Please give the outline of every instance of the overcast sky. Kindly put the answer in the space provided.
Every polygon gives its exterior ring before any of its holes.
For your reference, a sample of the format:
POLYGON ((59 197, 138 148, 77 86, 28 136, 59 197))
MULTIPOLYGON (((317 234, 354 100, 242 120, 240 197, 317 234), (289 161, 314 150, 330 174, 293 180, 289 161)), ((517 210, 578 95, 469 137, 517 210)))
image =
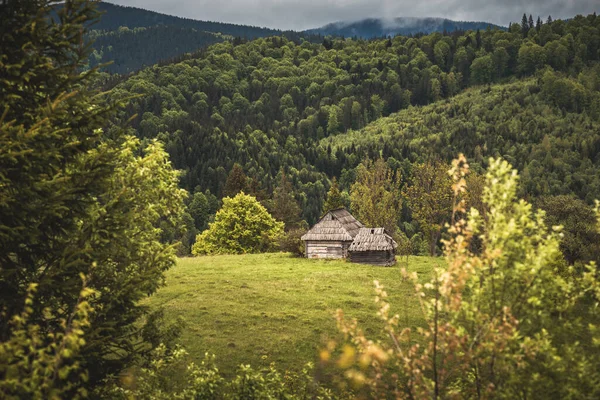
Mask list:
POLYGON ((600 0, 108 0, 112 3, 138 7, 163 13, 196 19, 262 26, 281 29, 301 30, 318 27, 335 21, 352 21, 370 17, 441 17, 455 20, 474 21, 485 21, 503 25, 520 20, 523 13, 543 16, 545 20, 549 14, 554 18, 568 18, 578 14, 588 14, 595 11, 600 12, 600 0))

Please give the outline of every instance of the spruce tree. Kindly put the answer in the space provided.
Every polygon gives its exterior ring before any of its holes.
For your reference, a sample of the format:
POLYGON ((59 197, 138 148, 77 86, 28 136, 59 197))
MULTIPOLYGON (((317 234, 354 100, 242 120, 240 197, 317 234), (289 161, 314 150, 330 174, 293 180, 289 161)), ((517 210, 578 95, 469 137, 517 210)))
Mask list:
POLYGON ((273 190, 272 210, 272 214, 277 220, 285 223, 285 231, 299 227, 302 222, 301 214, 301 210, 293 194, 293 189, 291 183, 287 178, 286 173, 282 170, 280 171, 281 177, 278 186, 273 190))
POLYGON ((529 30, 529 24, 528 19, 525 13, 524 13, 522 18, 521 27, 522 36, 526 38, 529 30))
POLYGON ((242 167, 237 163, 235 163, 232 168, 228 176, 223 189, 222 193, 223 197, 233 197, 239 193, 243 191, 248 191, 248 178, 244 172, 242 167))
MULTIPOLYGON (((3 114, 0 120, 0 235, 0 307, 3 321, 21 314, 30 285, 38 285, 31 309, 30 323, 39 327, 41 335, 49 340, 53 332, 60 331, 78 301, 82 284, 80 274, 87 276, 88 286, 98 294, 88 300, 93 309, 79 361, 89 371, 92 382, 120 371, 142 352, 151 349, 136 324, 145 311, 139 304, 140 300, 156 291, 163 281, 163 272, 175 264, 174 247, 160 243, 161 225, 177 226, 182 213, 184 192, 178 189, 178 180, 161 145, 152 142, 144 151, 138 140, 126 135, 122 128, 110 127, 110 119, 120 104, 108 102, 105 95, 89 88, 96 74, 95 70, 81 72, 89 56, 89 46, 84 43, 86 26, 97 19, 96 2, 81 0, 56 1, 46 0, 11 0, 0 3, 0 108, 3 114)), ((0 341, 7 341, 12 335, 13 325, 2 323, 0 327, 0 341)))
POLYGON ((395 235, 398 229, 397 223, 400 213, 399 183, 400 179, 398 175, 394 176, 393 172, 387 165, 383 159, 379 158, 374 163, 371 159, 367 159, 357 167, 357 175, 356 182, 352 185, 350 194, 352 211, 359 220, 367 226, 376 227, 385 227, 391 234, 395 235))
POLYGON ((327 197, 323 207, 323 215, 329 211, 345 207, 345 206, 338 184, 337 179, 334 177, 332 180, 332 184, 327 194, 327 197))
POLYGON ((533 29, 535 27, 533 18, 531 14, 530 13, 528 20, 528 22, 529 30, 533 29))

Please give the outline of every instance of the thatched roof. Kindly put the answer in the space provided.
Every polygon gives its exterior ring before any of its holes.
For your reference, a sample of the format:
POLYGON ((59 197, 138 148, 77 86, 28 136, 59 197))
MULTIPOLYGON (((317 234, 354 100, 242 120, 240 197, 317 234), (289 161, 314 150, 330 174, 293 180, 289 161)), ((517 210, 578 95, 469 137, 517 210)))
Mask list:
POLYGON ((397 243, 392 238, 392 237, 385 232, 384 228, 361 228, 359 232, 350 246, 348 250, 352 252, 365 251, 390 251, 397 248, 397 243))
POLYGON ((308 241, 352 241, 359 231, 364 226, 360 222, 353 217, 346 209, 339 209, 330 211, 323 216, 306 234, 301 237, 301 240, 308 241))

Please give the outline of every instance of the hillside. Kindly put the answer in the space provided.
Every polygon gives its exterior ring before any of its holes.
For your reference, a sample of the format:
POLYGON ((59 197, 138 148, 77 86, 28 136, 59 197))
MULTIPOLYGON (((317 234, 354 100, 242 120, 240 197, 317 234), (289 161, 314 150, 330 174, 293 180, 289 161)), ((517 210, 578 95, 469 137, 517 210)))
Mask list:
MULTIPOLYGON (((299 370, 306 362, 314 361, 327 339, 340 340, 334 317, 336 309, 342 308, 348 316, 357 318, 367 329, 368 335, 377 336, 381 327, 374 301, 373 280, 377 279, 389 289, 391 302, 397 307, 403 326, 415 327, 420 325, 422 318, 412 285, 400 277, 399 266, 387 268, 353 264, 342 261, 329 261, 292 258, 285 254, 264 254, 260 255, 218 256, 179 259, 177 266, 167 272, 166 285, 144 303, 152 310, 162 306, 169 320, 182 316, 187 324, 181 341, 196 360, 201 361, 206 352, 215 353, 220 370, 231 375, 241 363, 258 366, 276 362, 278 368, 299 370)), ((417 272, 423 282, 428 279, 434 263, 441 262, 425 257, 411 257, 408 270, 417 272)))
POLYGON ((216 32, 232 36, 244 37, 249 39, 268 36, 279 35, 281 31, 273 29, 219 22, 197 20, 168 15, 135 7, 122 6, 103 1, 98 4, 98 10, 103 13, 101 20, 93 25, 92 29, 98 30, 113 31, 118 30, 120 27, 125 26, 131 29, 144 27, 146 28, 158 25, 173 26, 180 28, 192 28, 199 31, 216 32))
MULTIPOLYGON (((521 172, 521 196, 532 197, 573 193, 590 203, 600 195, 600 137, 599 108, 594 109, 592 118, 586 113, 569 112, 546 100, 556 88, 556 76, 549 72, 538 81, 531 79, 508 84, 496 85, 489 88, 473 88, 450 99, 421 107, 412 107, 391 116, 379 119, 362 129, 322 139, 321 149, 331 148, 333 153, 378 154, 400 160, 417 161, 421 159, 438 157, 449 160, 459 153, 463 152, 475 167, 486 167, 488 157, 503 157, 521 172)), ((598 104, 597 92, 593 101, 598 104)))
POLYGON ((484 22, 456 21, 440 18, 426 18, 400 17, 398 18, 382 19, 370 18, 357 21, 344 21, 328 24, 322 27, 304 31, 311 34, 331 35, 345 37, 356 37, 366 39, 402 35, 428 34, 436 32, 446 32, 476 30, 484 30, 489 28, 506 30, 506 27, 484 22))
MULTIPOLYGON (((241 44, 219 43, 188 60, 142 71, 116 87, 113 94, 120 97, 142 94, 142 98, 131 101, 123 114, 123 120, 137 114, 132 126, 142 138, 159 138, 164 141, 176 167, 184 171, 183 184, 188 190, 208 190, 219 198, 230 169, 236 162, 269 193, 282 167, 292 181, 306 220, 312 224, 319 216, 332 176, 338 177, 344 190, 353 182, 354 169, 364 157, 392 156, 402 164, 403 177, 410 177, 410 164, 425 160, 432 152, 448 161, 460 151, 483 160, 492 155, 513 156, 524 173, 525 152, 533 149, 528 143, 543 144, 545 136, 562 138, 560 126, 571 135, 571 140, 552 150, 579 160, 559 175, 568 180, 565 187, 544 183, 554 169, 549 163, 532 163, 526 173, 542 186, 525 193, 529 195, 562 193, 569 190, 586 199, 600 196, 593 179, 583 186, 572 172, 583 167, 586 176, 595 176, 598 162, 597 125, 600 103, 597 67, 600 45, 600 19, 592 15, 542 25, 540 29, 516 26, 509 31, 481 31, 449 36, 436 33, 417 38, 398 36, 390 40, 328 40, 318 44, 304 42, 299 44, 280 37, 260 39, 241 44), (484 141, 470 136, 472 129, 463 133, 465 140, 454 140, 455 146, 450 148, 441 145, 448 132, 434 133, 434 141, 422 126, 415 133, 415 143, 440 143, 432 148, 399 149, 399 144, 390 142, 385 147, 383 139, 375 135, 371 146, 327 146, 323 139, 361 129, 380 118, 413 106, 425 105, 448 99, 473 86, 514 80, 516 89, 527 87, 529 91, 509 89, 503 96, 510 108, 495 108, 510 128, 500 131, 491 125, 484 141), (534 133, 525 137, 515 121, 526 121, 530 114, 540 114, 540 123, 521 126, 534 133), (553 70, 543 84, 541 79, 544 69, 553 70), (562 120, 549 124, 554 115, 562 120), (572 126, 564 121, 580 121, 572 126), (539 79, 525 81, 536 74, 539 79)), ((452 129, 459 120, 470 118, 469 108, 453 104, 444 119, 452 129)), ((438 130, 436 114, 422 115, 418 108, 408 112, 438 130)), ((497 93, 483 91, 481 101, 494 109, 497 93)))
POLYGON ((114 31, 93 31, 89 33, 88 37, 93 43, 94 50, 90 57, 89 67, 111 62, 103 70, 113 73, 124 74, 132 73, 146 66, 153 65, 160 61, 172 59, 187 53, 193 52, 210 45, 227 39, 227 37, 218 33, 200 31, 194 28, 188 28, 172 26, 159 25, 148 27, 141 27, 132 29, 122 27, 114 31))
POLYGON ((284 36, 297 42, 300 38, 317 42, 322 40, 321 36, 311 34, 219 22, 204 21, 178 17, 133 7, 122 6, 100 1, 97 8, 102 14, 102 18, 91 26, 87 38, 93 42, 94 51, 90 58, 90 67, 112 61, 114 62, 102 69, 108 73, 128 74, 150 65, 178 58, 184 54, 194 52, 218 42, 235 38, 239 40, 250 40, 261 37, 274 36, 284 36))

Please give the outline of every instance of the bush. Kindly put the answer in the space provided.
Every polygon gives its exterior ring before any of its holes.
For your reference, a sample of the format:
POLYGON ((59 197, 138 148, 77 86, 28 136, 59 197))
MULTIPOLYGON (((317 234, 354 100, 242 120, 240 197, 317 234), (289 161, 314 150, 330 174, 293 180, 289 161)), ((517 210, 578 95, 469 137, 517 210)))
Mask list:
POLYGON ((300 257, 304 257, 305 253, 305 247, 304 242, 300 239, 306 232, 306 228, 296 228, 284 233, 278 240, 279 247, 281 251, 291 253, 296 256, 300 257))
MULTIPOLYGON (((378 282, 374 282, 384 332, 389 341, 368 341, 356 320, 348 321, 338 309, 338 325, 353 345, 346 344, 336 363, 346 369, 345 376, 369 398, 387 398, 393 386, 395 398, 557 398, 598 398, 600 394, 600 334, 598 304, 600 300, 600 283, 596 266, 592 263, 580 274, 561 274, 564 263, 559 247, 560 233, 546 228, 543 211, 533 212, 530 204, 516 198, 518 176, 506 161, 490 160, 483 200, 488 212, 485 220, 474 207, 466 214, 464 200, 455 200, 454 215, 469 215, 466 219, 459 219, 449 228, 450 238, 444 241, 447 265, 435 269, 433 279, 425 284, 418 282, 416 274, 411 274, 427 323, 413 331, 410 327, 401 327, 399 315, 391 315, 386 293, 378 282), (480 236, 483 250, 480 254, 471 252, 471 240, 480 236)), ((465 191, 466 159, 460 158, 452 168, 454 198, 459 199, 465 191)), ((325 354, 322 359, 329 360, 331 355, 325 354)))
POLYGON ((330 399, 351 398, 336 396, 328 389, 318 384, 312 377, 313 365, 308 363, 300 373, 279 373, 273 364, 261 370, 256 370, 248 365, 241 365, 233 379, 224 379, 215 364, 215 357, 207 354, 199 366, 190 361, 187 353, 182 347, 170 352, 164 346, 160 346, 153 352, 153 358, 149 365, 125 376, 118 383, 112 383, 96 393, 98 398, 124 399, 152 399, 156 400, 179 399, 200 399, 204 400, 215 399, 286 399, 290 400, 311 399, 326 400, 330 399))
POLYGON ((192 255, 211 254, 237 254, 266 252, 274 249, 277 241, 283 231, 284 224, 275 220, 261 204, 253 197, 242 192, 232 198, 227 197, 223 199, 223 207, 217 212, 214 222, 210 223, 208 229, 197 236, 196 241, 192 248, 192 255))

